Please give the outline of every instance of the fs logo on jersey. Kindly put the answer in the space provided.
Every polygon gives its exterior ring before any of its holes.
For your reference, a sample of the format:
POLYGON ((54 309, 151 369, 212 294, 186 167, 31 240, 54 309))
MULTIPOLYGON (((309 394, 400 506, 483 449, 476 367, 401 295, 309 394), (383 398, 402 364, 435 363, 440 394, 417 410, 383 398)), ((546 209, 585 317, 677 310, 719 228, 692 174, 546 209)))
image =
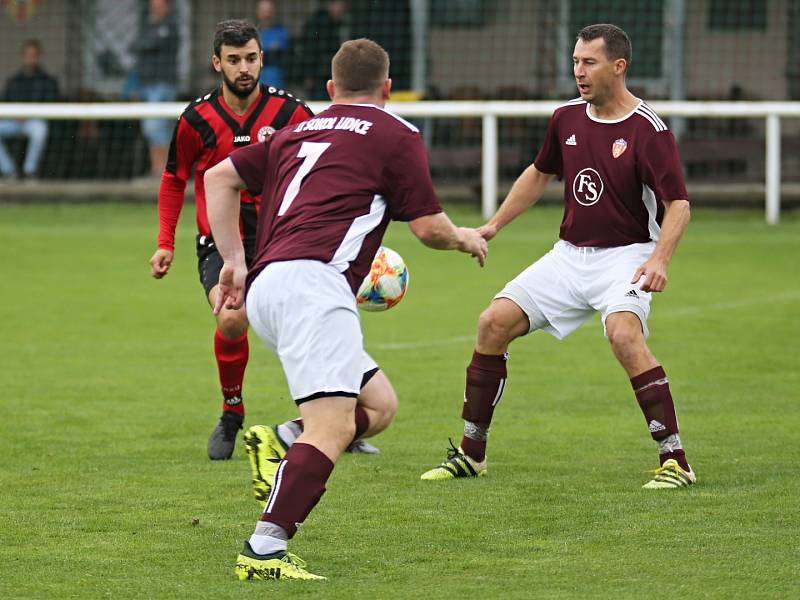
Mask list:
POLYGON ((573 196, 578 203, 584 206, 591 206, 597 203, 604 190, 604 185, 599 173, 594 169, 588 167, 583 169, 578 173, 573 181, 573 196))
POLYGON ((264 126, 258 130, 257 134, 257 138, 259 142, 264 142, 268 136, 270 136, 275 133, 276 130, 272 127, 268 126, 264 126))
POLYGON ((626 150, 628 146, 627 140, 620 138, 613 142, 612 147, 612 157, 615 159, 619 158, 626 150))

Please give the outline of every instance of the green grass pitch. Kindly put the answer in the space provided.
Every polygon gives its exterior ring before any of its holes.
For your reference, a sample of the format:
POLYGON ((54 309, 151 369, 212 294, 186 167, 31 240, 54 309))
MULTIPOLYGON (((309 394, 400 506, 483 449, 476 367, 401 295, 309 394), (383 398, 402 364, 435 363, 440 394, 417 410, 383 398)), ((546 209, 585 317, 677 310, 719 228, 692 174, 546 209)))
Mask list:
MULTIPOLYGON (((650 344, 670 377, 687 452, 700 481, 693 489, 661 493, 639 489, 656 465, 655 449, 622 369, 615 363, 596 317, 562 343, 540 333, 512 344, 507 390, 492 427, 488 478, 439 484, 419 481, 420 473, 443 459, 448 436, 459 439, 463 381, 478 315, 499 287, 553 245, 561 213, 554 206, 528 211, 493 241, 485 270, 463 255, 433 251, 415 241, 404 224, 392 224, 385 242, 403 255, 410 269, 410 289, 402 304, 387 313, 362 315, 367 347, 392 379, 402 403, 395 424, 376 440, 381 456, 343 456, 326 493, 291 548, 330 580, 324 583, 237 582, 232 575, 233 560, 258 517, 241 440, 233 461, 212 464, 205 456, 205 444, 219 411, 210 314, 197 281, 191 205, 184 209, 173 270, 163 282, 150 279, 147 262, 155 246, 155 207, 115 205, 0 206, 0 238, 3 242, 0 396, 0 597, 5 598, 463 598, 781 598, 800 597, 800 409, 800 279, 800 214, 786 214, 778 227, 765 226, 761 213, 697 211, 671 267, 668 290, 653 301, 650 344)), ((278 422, 296 414, 278 363, 253 335, 245 389, 249 424, 278 422)), ((459 224, 479 225, 478 212, 455 207, 450 214, 459 224)))

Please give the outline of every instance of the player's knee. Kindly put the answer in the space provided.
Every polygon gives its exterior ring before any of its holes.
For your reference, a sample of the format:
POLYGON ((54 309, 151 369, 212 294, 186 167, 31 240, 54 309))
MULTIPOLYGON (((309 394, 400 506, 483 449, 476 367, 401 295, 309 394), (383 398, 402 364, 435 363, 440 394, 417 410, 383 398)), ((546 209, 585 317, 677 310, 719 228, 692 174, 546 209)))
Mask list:
POLYGON ((381 395, 380 401, 376 407, 377 421, 374 425, 376 429, 381 431, 387 428, 393 421, 396 415, 398 406, 398 400, 394 390, 390 388, 381 395))
POLYGON ((640 330, 626 326, 617 326, 608 328, 608 338, 610 343, 616 354, 622 354, 630 352, 639 346, 643 341, 643 336, 640 330))
POLYGON ((233 339, 240 337, 246 333, 248 325, 246 314, 243 309, 237 310, 231 310, 223 309, 217 317, 217 325, 220 331, 226 338, 233 339))
POLYGON ((512 326, 500 311, 496 310, 493 305, 481 313, 478 323, 478 337, 483 343, 492 345, 503 346, 510 342, 513 336, 511 335, 512 326))

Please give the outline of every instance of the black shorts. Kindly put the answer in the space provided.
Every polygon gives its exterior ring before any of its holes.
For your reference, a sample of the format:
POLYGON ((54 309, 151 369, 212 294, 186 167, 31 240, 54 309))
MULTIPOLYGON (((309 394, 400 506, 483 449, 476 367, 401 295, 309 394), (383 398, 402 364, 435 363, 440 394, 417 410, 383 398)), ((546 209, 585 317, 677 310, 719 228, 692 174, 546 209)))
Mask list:
MULTIPOLYGON (((196 240, 196 248, 198 260, 198 269, 199 279, 207 297, 209 296, 211 289, 219 283, 219 275, 224 262, 211 235, 197 235, 196 240)), ((243 225, 244 235, 243 239, 246 263, 249 269, 255 254, 256 209, 255 205, 251 203, 241 203, 240 208, 240 218, 243 225)))

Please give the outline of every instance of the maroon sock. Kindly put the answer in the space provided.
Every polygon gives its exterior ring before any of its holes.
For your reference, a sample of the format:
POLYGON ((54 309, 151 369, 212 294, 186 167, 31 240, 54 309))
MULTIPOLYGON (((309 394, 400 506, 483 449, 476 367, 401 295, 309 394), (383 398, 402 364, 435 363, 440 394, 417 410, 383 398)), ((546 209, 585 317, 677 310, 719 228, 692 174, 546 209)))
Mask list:
POLYGON ((244 417, 244 406, 242 398, 242 387, 244 374, 249 355, 249 345, 246 333, 238 338, 232 339, 226 338, 217 328, 214 337, 214 347, 223 398, 223 411, 232 411, 244 417))
POLYGON ((353 441, 360 439, 362 435, 366 432, 369 427, 369 418, 367 413, 364 408, 359 405, 356 405, 355 410, 355 421, 356 429, 353 441))
MULTIPOLYGON (((494 410, 502 396, 507 376, 507 370, 506 366, 507 354, 499 355, 487 355, 474 351, 471 361, 467 369, 465 392, 465 398, 462 411, 462 418, 487 430, 491 422, 494 410)), ((465 454, 479 462, 484 461, 487 441, 463 435, 461 447, 465 454)))
POLYGON ((305 443, 295 443, 289 449, 278 467, 272 491, 260 520, 271 522, 285 529, 290 539, 297 530, 325 492, 325 484, 335 466, 327 456, 315 447, 305 443))
MULTIPOLYGON (((662 367, 658 366, 632 378, 631 383, 652 437, 656 441, 662 440, 671 435, 679 433, 678 423, 667 377, 662 367)), ((658 455, 662 465, 667 459, 674 458, 685 470, 689 469, 683 449, 676 450, 658 455)))
POLYGON ((678 432, 678 425, 672 398, 670 393, 668 380, 662 367, 658 366, 632 378, 631 383, 638 402, 654 440, 660 440, 678 432))
POLYGON ((487 440, 477 440, 464 435, 461 442, 460 446, 465 455, 477 462, 482 462, 485 458, 487 440))
POLYGON ((301 431, 305 430, 304 429, 303 419, 301 418, 296 418, 298 419, 293 419, 292 422, 298 425, 301 431))
POLYGON ((662 466, 667 460, 672 459, 676 460, 683 469, 687 471, 691 470, 686 458, 685 453, 683 449, 677 449, 670 452, 659 454, 659 459, 662 466))

